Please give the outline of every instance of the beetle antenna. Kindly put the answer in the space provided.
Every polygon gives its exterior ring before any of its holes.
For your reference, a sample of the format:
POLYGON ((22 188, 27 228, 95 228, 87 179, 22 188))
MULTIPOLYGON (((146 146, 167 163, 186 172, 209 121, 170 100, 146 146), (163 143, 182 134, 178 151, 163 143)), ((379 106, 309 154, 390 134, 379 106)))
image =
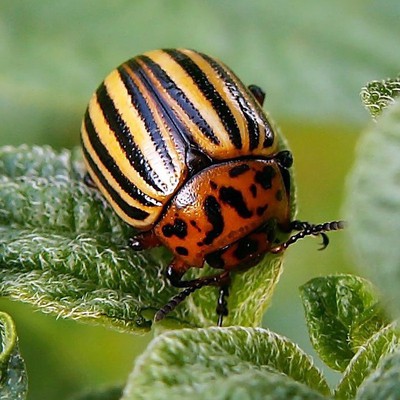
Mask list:
POLYGON ((314 236, 320 235, 322 238, 322 247, 319 249, 321 250, 325 249, 329 243, 329 239, 325 232, 340 230, 345 228, 346 223, 343 221, 336 221, 328 222, 321 224, 314 225, 306 222, 294 221, 292 228, 301 231, 296 234, 292 236, 285 242, 271 249, 270 252, 275 254, 283 251, 287 249, 288 247, 304 237, 313 235, 314 236))

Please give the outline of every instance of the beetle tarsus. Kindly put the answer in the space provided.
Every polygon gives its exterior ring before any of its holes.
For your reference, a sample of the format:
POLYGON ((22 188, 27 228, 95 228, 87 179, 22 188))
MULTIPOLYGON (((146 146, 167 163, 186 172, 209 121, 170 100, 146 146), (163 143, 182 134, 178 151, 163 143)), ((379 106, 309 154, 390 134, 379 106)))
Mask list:
POLYGON ((307 236, 322 236, 322 247, 319 249, 321 250, 325 249, 329 243, 329 239, 325 232, 340 230, 345 228, 346 223, 343 221, 333 221, 320 224, 311 224, 307 222, 299 221, 293 221, 291 224, 291 228, 294 230, 298 230, 299 232, 292 236, 285 242, 271 249, 270 251, 275 254, 280 253, 287 249, 291 245, 303 238, 307 236))

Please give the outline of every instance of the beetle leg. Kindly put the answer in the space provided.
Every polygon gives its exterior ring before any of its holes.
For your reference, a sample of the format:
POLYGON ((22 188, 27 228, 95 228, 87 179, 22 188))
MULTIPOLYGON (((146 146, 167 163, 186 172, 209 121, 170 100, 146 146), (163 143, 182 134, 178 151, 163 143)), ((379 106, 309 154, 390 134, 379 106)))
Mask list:
MULTIPOLYGON (((292 230, 302 231, 307 230, 312 230, 315 225, 313 225, 305 221, 303 221, 295 220, 290 223, 290 226, 292 230)), ((324 232, 321 232, 314 235, 319 235, 322 237, 322 241, 321 246, 318 250, 323 250, 328 246, 329 242, 329 237, 324 232)))
POLYGON ((165 274, 173 287, 186 288, 196 286, 200 283, 205 281, 209 282, 204 286, 211 286, 209 285, 217 286, 221 286, 220 283, 223 279, 226 279, 224 271, 220 274, 207 276, 201 278, 193 279, 189 281, 183 281, 182 278, 185 273, 190 267, 182 261, 174 259, 170 265, 168 266, 165 274))
POLYGON ((156 322, 160 321, 165 318, 167 314, 168 314, 172 311, 182 302, 192 293, 196 290, 199 288, 197 288, 193 286, 194 287, 189 287, 180 292, 180 293, 169 300, 162 308, 157 311, 154 317, 154 322, 156 322))
POLYGON ((159 246, 161 245, 157 237, 152 230, 144 232, 138 234, 133 237, 130 238, 128 243, 131 248, 136 251, 139 251, 159 246))
POLYGON ((180 288, 193 286, 192 282, 197 280, 191 281, 183 281, 181 280, 186 271, 190 268, 187 264, 180 260, 175 257, 166 270, 166 277, 170 282, 172 286, 176 287, 180 287, 180 288))
POLYGON ((277 246, 270 249, 270 252, 276 254, 284 251, 291 245, 303 238, 307 236, 314 236, 321 235, 323 239, 322 246, 323 250, 329 243, 329 239, 325 232, 340 230, 345 228, 345 221, 336 221, 328 222, 321 224, 310 224, 307 222, 293 221, 291 225, 293 229, 300 231, 291 237, 285 242, 277 246))
MULTIPOLYGON (((219 286, 228 288, 230 280, 229 279, 229 271, 224 271, 219 274, 196 279, 191 281, 183 281, 180 283, 191 284, 178 294, 170 299, 160 310, 158 310, 154 317, 154 321, 157 322, 165 318, 166 315, 172 311, 184 300, 193 292, 206 286, 219 286)), ((226 307, 221 309, 221 313, 223 310, 223 315, 227 315, 227 309, 225 299, 224 299, 227 294, 227 289, 224 289, 224 294, 221 299, 221 290, 220 293, 217 309, 220 303, 226 307)), ((222 324, 222 318, 220 315, 219 320, 222 324)))
POLYGON ((229 288, 230 280, 228 275, 226 279, 227 282, 223 282, 223 283, 220 287, 218 300, 216 310, 216 312, 218 316, 218 326, 221 327, 223 321, 223 317, 228 315, 228 309, 226 297, 229 296, 229 288))
POLYGON ((259 86, 252 84, 253 85, 249 85, 248 88, 253 95, 261 106, 264 104, 265 97, 265 93, 259 86))

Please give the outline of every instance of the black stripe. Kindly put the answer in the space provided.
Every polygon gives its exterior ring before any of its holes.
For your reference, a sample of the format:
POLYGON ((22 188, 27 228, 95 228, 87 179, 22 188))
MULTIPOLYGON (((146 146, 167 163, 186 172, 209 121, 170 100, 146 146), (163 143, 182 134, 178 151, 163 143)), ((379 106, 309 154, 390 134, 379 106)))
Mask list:
POLYGON ((134 58, 125 63, 131 69, 135 72, 138 77, 152 99, 157 105, 158 112, 161 113, 163 121, 166 123, 168 132, 175 140, 178 148, 190 146, 189 138, 185 134, 186 128, 179 119, 172 111, 169 105, 158 92, 139 63, 134 58))
POLYGON ((102 185, 113 200, 121 209, 125 214, 131 218, 136 220, 141 221, 145 220, 150 214, 147 212, 135 207, 128 205, 120 196, 118 192, 113 189, 105 178, 96 164, 92 159, 87 149, 83 145, 83 151, 86 159, 90 166, 90 167, 100 181, 102 185))
POLYGON ((154 171, 148 163, 145 156, 140 150, 134 141, 130 131, 115 106, 103 82, 97 90, 97 99, 107 123, 114 134, 122 150, 132 166, 138 173, 146 183, 158 191, 164 192, 165 189, 161 183, 156 171, 154 171))
POLYGON ((265 133, 265 137, 263 143, 263 147, 266 148, 271 147, 274 141, 274 134, 271 126, 269 122, 265 119, 263 120, 267 122, 264 122, 266 132, 265 133))
MULTIPOLYGON (((187 115, 191 121, 196 124, 205 137, 206 137, 217 146, 221 143, 207 122, 203 118, 197 109, 184 93, 161 67, 147 56, 140 56, 139 59, 150 69, 154 76, 171 98, 175 100, 182 109, 187 115)), ((179 133, 186 136, 193 142, 191 132, 187 130, 187 128, 183 126, 179 133)), ((169 113, 173 112, 167 104, 166 109, 169 113)), ((163 102, 162 98, 160 98, 159 102, 163 102)))
MULTIPOLYGON (((259 139, 259 127, 257 123, 256 124, 257 118, 255 111, 255 105, 248 102, 242 93, 248 89, 238 86, 232 78, 233 72, 225 69, 220 64, 210 57, 202 53, 198 53, 202 58, 206 60, 218 75, 225 83, 231 95, 235 100, 247 124, 250 145, 249 147, 251 151, 258 147, 259 139)), ((237 78, 236 78, 239 82, 241 81, 237 78)))
POLYGON ((177 50, 166 49, 164 51, 170 55, 185 71, 193 80, 206 99, 209 101, 212 107, 218 115, 232 143, 236 149, 242 149, 242 143, 239 128, 235 119, 224 99, 223 99, 215 88, 208 79, 206 75, 197 65, 192 59, 183 53, 177 50))
POLYGON ((224 227, 224 220, 222 214, 221 207, 219 203, 215 197, 210 195, 205 198, 203 206, 207 219, 210 223, 212 225, 212 229, 206 233, 206 235, 202 242, 197 243, 199 246, 212 244, 215 239, 223 233, 224 227))
MULTIPOLYGON (((100 140, 98 135, 87 110, 84 117, 85 128, 87 132, 89 140, 96 154, 104 166, 117 182, 124 191, 132 198, 145 206, 159 206, 161 203, 147 195, 134 185, 121 171, 113 158, 100 140)), ((106 186, 104 182, 102 186, 106 186)))
MULTIPOLYGON (((118 71, 131 99, 132 104, 135 108, 144 124, 145 128, 150 140, 153 142, 158 155, 162 161, 164 166, 171 175, 176 175, 176 168, 164 140, 159 127, 154 119, 153 113, 146 101, 143 95, 125 68, 121 66, 118 71)), ((144 81, 140 72, 140 66, 132 58, 128 63, 132 73, 134 73, 142 82, 146 87, 146 82, 144 81)), ((168 189, 163 185, 164 190, 168 189)), ((155 155, 151 155, 153 158, 155 155)))

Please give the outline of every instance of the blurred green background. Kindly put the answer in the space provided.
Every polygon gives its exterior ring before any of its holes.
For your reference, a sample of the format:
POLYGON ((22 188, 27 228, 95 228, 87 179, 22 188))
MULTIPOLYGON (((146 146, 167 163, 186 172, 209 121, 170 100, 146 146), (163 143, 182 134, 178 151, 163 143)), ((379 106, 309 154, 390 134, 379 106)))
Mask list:
MULTIPOLYGON (((398 0, 321 1, 215 0, 87 0, 52 1, 0 0, 0 145, 29 143, 71 148, 79 143, 79 126, 89 97, 108 72, 125 60, 143 51, 164 47, 186 47, 198 49, 224 60, 247 84, 255 83, 267 90, 266 108, 281 127, 293 150, 298 188, 299 218, 315 222, 339 218, 346 175, 352 163, 354 147, 361 129, 371 122, 359 99, 359 90, 367 81, 397 75, 400 65, 400 4, 398 0)), ((30 383, 30 399, 63 399, 82 389, 125 381, 135 358, 144 350, 151 336, 138 337, 62 320, 36 312, 29 306, 1 300, 0 309, 11 314, 17 325, 22 353, 26 361, 30 383)), ((318 244, 312 240, 304 241, 287 251, 285 271, 264 321, 265 326, 292 339, 308 352, 312 352, 308 338, 297 288, 314 276, 353 271, 344 233, 331 234, 331 245, 323 252, 317 252, 318 244)), ((338 378, 330 374, 331 382, 338 378)))

